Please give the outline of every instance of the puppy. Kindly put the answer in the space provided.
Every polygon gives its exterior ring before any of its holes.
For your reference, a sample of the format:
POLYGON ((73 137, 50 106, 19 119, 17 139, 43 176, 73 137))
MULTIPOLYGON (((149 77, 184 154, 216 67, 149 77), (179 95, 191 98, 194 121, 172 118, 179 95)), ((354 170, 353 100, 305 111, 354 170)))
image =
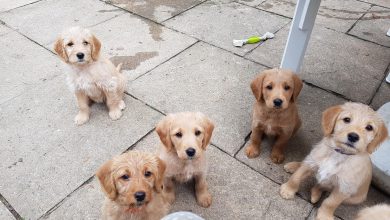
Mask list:
POLYGON ((286 199, 292 199, 297 191, 301 182, 310 175, 315 174, 318 183, 311 190, 311 202, 316 203, 320 198, 323 190, 330 191, 329 197, 324 200, 318 211, 316 219, 333 219, 333 214, 336 208, 342 203, 355 204, 363 202, 366 198, 372 176, 372 167, 370 158, 370 154, 375 150, 377 146, 387 138, 388 133, 384 123, 377 113, 367 106, 363 104, 350 102, 342 105, 335 106, 328 109, 322 114, 322 125, 324 134, 324 138, 317 144, 303 162, 292 162, 285 165, 285 171, 293 173, 288 182, 281 185, 280 195, 286 199))
POLYGON ((212 200, 212 198, 209 192, 206 180, 207 164, 205 151, 210 141, 214 127, 214 124, 203 113, 183 112, 182 113, 170 114, 162 119, 156 126, 156 131, 160 138, 162 145, 159 150, 161 159, 164 160, 167 166, 166 175, 164 184, 168 199, 172 204, 175 199, 174 182, 175 181, 182 183, 194 179, 195 181, 195 191, 197 202, 201 207, 210 207, 212 200))
POLYGON ((103 220, 159 220, 169 212, 169 203, 165 198, 163 194, 163 186, 164 174, 166 166, 164 162, 156 156, 146 153, 135 151, 130 152, 117 156, 107 162, 99 168, 96 175, 100 182, 102 189, 107 197, 103 206, 103 220))
POLYGON ((284 159, 284 150, 287 143, 291 136, 293 136, 301 126, 301 121, 299 117, 296 102, 303 85, 302 81, 294 74, 291 71, 279 69, 270 69, 262 72, 252 81, 251 86, 252 91, 256 99, 253 109, 252 131, 250 139, 252 141, 246 149, 246 154, 248 158, 254 158, 260 156, 260 147, 263 135, 276 136, 276 141, 272 148, 271 159, 274 163, 282 163, 284 159))
POLYGON ((70 69, 68 77, 68 84, 74 92, 76 96, 79 109, 79 112, 75 118, 75 123, 79 125, 83 124, 89 120, 90 110, 90 105, 92 101, 98 103, 105 102, 109 110, 109 115, 113 121, 120 118, 125 105, 123 98, 126 82, 127 81, 124 75, 120 73, 121 64, 116 67, 107 59, 100 56, 101 43, 89 30, 78 27, 72 27, 62 33, 55 43, 54 48, 57 54, 65 63, 69 65, 70 69))
POLYGON ((378 205, 377 205, 360 210, 355 220, 390 220, 390 205, 384 204, 380 204, 378 205))

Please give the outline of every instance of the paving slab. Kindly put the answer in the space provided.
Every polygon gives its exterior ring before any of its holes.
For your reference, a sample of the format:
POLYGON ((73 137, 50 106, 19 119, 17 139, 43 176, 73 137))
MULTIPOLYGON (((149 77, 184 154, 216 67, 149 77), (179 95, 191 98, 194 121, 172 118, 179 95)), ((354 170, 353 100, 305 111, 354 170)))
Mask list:
POLYGON ((264 2, 266 1, 264 0, 238 0, 237 2, 250 6, 255 7, 259 5, 264 2))
MULTIPOLYGON (((196 40, 183 34, 176 32, 157 24, 127 13, 103 23, 90 28, 92 31, 102 43, 102 54, 108 57, 116 64, 122 63, 122 72, 126 74, 130 81, 145 73, 188 47, 196 42, 196 40)), ((53 51, 53 43, 46 46, 53 51)))
MULTIPOLYGON (((60 63, 61 62, 55 55, 16 32, 12 31, 5 34, 0 37, 0 59, 1 63, 0 68, 0 75, 2 79, 0 83, 0 105, 24 93, 33 88, 46 82, 63 73, 60 63)), ((0 29, 0 32, 5 31, 3 32, 11 31, 5 27, 0 29)))
MULTIPOLYGON (((316 20, 316 25, 321 25, 328 28, 344 33, 348 31, 351 27, 371 6, 370 4, 354 0, 322 0, 316 20)), ((258 8, 264 10, 292 18, 294 14, 297 0, 266 0, 258 6, 258 8)))
POLYGON ((167 26, 179 31, 190 35, 207 42, 237 54, 243 55, 257 46, 257 44, 247 45, 241 48, 234 47, 232 43, 233 39, 244 39, 256 35, 260 36, 267 32, 275 32, 290 22, 290 20, 282 17, 258 10, 254 8, 233 2, 208 1, 184 13, 171 19, 163 23, 167 26))
POLYGON ((85 0, 81 1, 76 4, 73 0, 44 0, 36 3, 0 14, 0 20, 4 21, 6 24, 43 45, 53 42, 62 30, 71 26, 92 26, 124 13, 122 10, 99 1, 91 0, 85 0))
POLYGON ((0 36, 2 36, 13 31, 13 30, 9 28, 4 25, 1 25, 0 23, 0 36))
POLYGON ((377 43, 385 46, 390 47, 390 37, 386 35, 386 34, 390 27, 390 9, 376 6, 375 6, 370 9, 368 13, 363 16, 357 23, 349 33, 353 35, 369 41, 377 43))
MULTIPOLYGON (((260 157, 252 159, 247 158, 245 154, 245 149, 250 142, 246 143, 245 147, 237 154, 236 158, 279 184, 286 182, 291 175, 287 173, 283 170, 283 165, 288 162, 295 161, 302 161, 309 153, 314 145, 320 141, 323 137, 321 127, 321 116, 323 111, 329 107, 344 103, 345 100, 320 89, 305 84, 298 99, 298 108, 300 116, 302 120, 302 126, 294 137, 290 140, 286 149, 286 158, 284 164, 278 165, 273 163, 270 158, 272 138, 266 138, 263 140, 260 157)), ((309 199, 309 189, 314 180, 313 178, 301 187, 300 194, 309 199)))
POLYGON ((161 117, 161 114, 151 109, 133 98, 126 96, 125 101, 127 108, 119 121, 113 121, 109 118, 105 105, 93 105, 90 121, 82 126, 76 126, 73 121, 77 111, 74 95, 69 92, 63 75, 47 84, 31 90, 28 94, 14 98, 11 105, 0 105, 0 143, 3 143, 1 150, 0 183, 1 193, 25 219, 35 219, 42 215, 94 174, 95 170, 107 159, 122 152, 128 148, 152 129, 161 117))
POLYGON ((215 128, 211 142, 225 150, 230 154, 234 154, 242 145, 250 127, 251 107, 254 99, 249 86, 251 81, 255 75, 264 69, 264 67, 215 47, 209 45, 204 43, 198 43, 177 56, 129 84, 128 92, 152 106, 165 113, 185 111, 201 111, 210 117, 215 123, 215 128))
POLYGON ((383 81, 380 86, 379 89, 374 96, 374 97, 370 105, 373 108, 376 110, 380 108, 383 105, 388 102, 390 102, 390 84, 383 81))
POLYGON ((389 8, 390 8, 390 2, 387 0, 362 0, 362 1, 374 4, 379 6, 383 6, 389 8))
POLYGON ((0 0, 0 12, 10 10, 19 7, 21 7, 25 5, 33 3, 39 1, 37 0, 11 0, 13 1, 5 0, 0 0))
MULTIPOLYGON (((171 212, 178 211, 191 211, 207 219, 255 219, 261 217, 261 219, 305 219, 309 214, 312 207, 309 203, 301 199, 286 201, 278 196, 279 185, 271 181, 219 150, 213 146, 209 146, 207 152, 210 163, 208 178, 209 189, 213 197, 213 203, 209 209, 202 208, 197 205, 191 183, 176 187, 176 200, 172 208, 171 212)), ((59 216, 66 216, 67 219, 78 219, 85 216, 91 216, 96 217, 101 210, 97 208, 97 204, 101 204, 102 198, 100 189, 94 181, 84 187, 78 192, 73 195, 50 216, 51 219, 58 219, 59 216), (82 204, 92 204, 90 205, 81 205, 82 204)), ((153 132, 135 146, 135 150, 154 152, 159 143, 157 135, 153 132)))
POLYGON ((11 213, 5 206, 4 204, 0 202, 0 218, 3 220, 13 220, 15 219, 11 213))
MULTIPOLYGON (((343 95, 352 100, 367 103, 374 94, 377 88, 381 82, 385 71, 389 63, 390 57, 390 49, 331 30, 315 25, 306 53, 301 70, 300 75, 306 81, 325 89, 330 90, 343 95)), ((287 27, 277 33, 274 39, 267 41, 267 44, 261 45, 252 52, 245 56, 248 58, 268 66, 279 66, 281 61, 288 34, 288 29, 287 27)))
POLYGON ((123 0, 106 0, 107 3, 113 4, 119 7, 144 17, 148 18, 157 22, 161 22, 168 19, 189 9, 205 1, 206 0, 185 0, 187 1, 179 0, 143 0, 139 1, 123 0))

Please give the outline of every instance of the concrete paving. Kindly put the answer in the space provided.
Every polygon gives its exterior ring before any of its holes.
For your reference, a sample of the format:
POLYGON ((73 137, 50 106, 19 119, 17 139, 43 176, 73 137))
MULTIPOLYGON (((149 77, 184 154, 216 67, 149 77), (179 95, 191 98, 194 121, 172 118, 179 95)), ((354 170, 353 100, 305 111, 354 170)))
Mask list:
MULTIPOLYGON (((0 219, 15 219, 8 209, 21 219, 99 219, 104 196, 94 175, 98 167, 106 160, 129 149, 153 152, 160 143, 153 127, 167 113, 187 110, 204 112, 216 123, 215 131, 207 152, 210 162, 208 181, 214 201, 209 209, 200 208, 195 202, 192 183, 178 187, 177 200, 170 211, 192 211, 208 219, 313 219, 319 204, 310 204, 308 198, 313 179, 306 181, 294 200, 284 201, 278 194, 280 184, 289 178, 280 165, 274 165, 269 159, 271 139, 264 139, 261 157, 248 160, 243 152, 248 142, 254 98, 249 87, 251 80, 262 70, 279 65, 286 40, 295 2, 291 0, 153 0, 149 1, 105 0, 88 0, 76 2, 69 0, 24 0, 8 1, 0 0, 0 75, 3 80, 0 84, 0 182, 0 197, 8 201, 9 205, 0 204, 0 219), (104 105, 93 105, 90 121, 82 126, 75 126, 73 119, 77 113, 75 98, 65 83, 66 67, 52 51, 54 40, 63 29, 75 25, 89 27, 102 42, 102 52, 115 63, 124 63, 123 72, 130 78, 125 99, 127 107, 122 118, 112 122, 104 105), (261 44, 247 45, 241 48, 233 47, 232 40, 262 34, 267 31, 275 32, 275 38, 261 44)), ((383 81, 390 64, 389 38, 382 36, 388 27, 390 5, 387 0, 323 0, 320 12, 300 75, 306 82, 298 101, 303 126, 290 142, 286 155, 286 162, 304 158, 314 144, 321 139, 320 116, 322 111, 330 106, 352 100, 369 104, 376 109, 390 100, 390 86, 383 81)), ((337 219, 351 220, 361 207, 390 201, 390 196, 372 187, 365 202, 357 206, 340 206, 336 212, 337 219)))

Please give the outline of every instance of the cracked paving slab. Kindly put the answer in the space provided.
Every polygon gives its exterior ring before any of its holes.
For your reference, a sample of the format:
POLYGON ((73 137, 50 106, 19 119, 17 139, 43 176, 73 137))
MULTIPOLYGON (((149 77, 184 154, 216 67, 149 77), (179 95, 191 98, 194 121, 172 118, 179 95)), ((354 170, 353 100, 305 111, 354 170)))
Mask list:
POLYGON ((28 94, 12 99, 12 105, 0 105, 0 144, 2 142, 0 158, 2 162, 0 168, 0 186, 2 194, 23 218, 30 219, 35 219, 41 216, 85 181, 94 174, 95 170, 106 160, 114 155, 121 153, 150 131, 161 117, 161 114, 151 109, 142 103, 130 97, 125 96, 126 109, 123 116, 117 121, 112 121, 108 116, 108 112, 105 106, 97 104, 93 105, 90 121, 81 126, 76 126, 73 121, 77 111, 76 102, 73 94, 68 90, 63 75, 41 86, 31 90, 28 94))
MULTIPOLYGON (((176 200, 172 207, 171 212, 184 210, 191 211, 201 216, 206 219, 225 219, 229 220, 238 219, 255 219, 261 217, 261 219, 303 219, 309 215, 312 205, 302 199, 298 198, 288 201, 284 200, 278 195, 279 185, 269 180, 211 145, 207 148, 208 159, 210 162, 208 175, 207 179, 210 192, 213 196, 213 204, 208 208, 202 208, 197 205, 191 183, 179 186, 176 186, 176 200), (235 189, 233 194, 231 189, 235 189)), ((92 183, 87 184, 74 194, 49 216, 49 219, 56 219, 65 217, 68 219, 76 219, 87 216, 94 218, 100 217, 100 206, 103 200, 103 195, 95 178, 92 183)), ((157 135, 154 131, 136 145, 134 149, 149 152, 154 152, 159 145, 159 140, 157 135)))
POLYGON ((244 142, 244 140, 250 127, 250 120, 252 101, 252 96, 249 84, 256 74, 264 69, 264 67, 215 47, 209 45, 204 43, 198 43, 177 56, 129 84, 128 91, 134 96, 165 113, 184 111, 202 111, 212 119, 216 124, 213 142, 215 144, 230 154, 234 154, 244 142))
MULTIPOLYGON (((376 90, 383 78, 390 59, 390 49, 385 47, 368 42, 319 26, 315 26, 308 46, 300 73, 301 78, 319 87, 336 92, 352 100, 368 103, 371 97, 375 94, 376 90)), ((277 33, 274 39, 267 41, 267 44, 261 45, 245 57, 265 65, 273 67, 280 65, 289 29, 290 28, 286 27, 277 33)))

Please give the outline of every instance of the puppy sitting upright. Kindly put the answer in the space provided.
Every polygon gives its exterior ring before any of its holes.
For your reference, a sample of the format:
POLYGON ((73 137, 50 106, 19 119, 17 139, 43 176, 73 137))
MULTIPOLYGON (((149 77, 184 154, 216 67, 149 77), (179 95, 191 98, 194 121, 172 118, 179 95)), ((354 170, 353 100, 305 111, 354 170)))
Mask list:
POLYGON ((272 148, 271 159, 274 163, 281 163, 284 159, 284 150, 287 143, 291 136, 293 136, 301 126, 301 121, 299 117, 296 102, 303 85, 302 81, 294 74, 291 71, 279 69, 270 69, 262 72, 252 81, 251 86, 252 91, 256 99, 253 110, 251 142, 246 149, 246 154, 248 158, 254 158, 260 155, 260 147, 263 135, 276 136, 276 141, 272 148))
POLYGON ((186 182, 192 179, 195 179, 195 191, 198 204, 203 207, 210 207, 212 200, 212 198, 208 190, 206 179, 207 165, 205 151, 210 141, 214 127, 213 123, 203 113, 183 112, 182 113, 170 114, 162 119, 155 128, 159 136, 163 146, 160 147, 160 157, 167 164, 164 186, 167 193, 168 200, 172 203, 175 199, 174 180, 178 182, 186 182))
POLYGON ((131 151, 118 156, 110 160, 100 167, 96 174, 106 195, 106 199, 103 208, 103 220, 159 220, 167 214, 169 210, 169 204, 163 193, 163 186, 165 167, 165 163, 156 156, 146 153, 135 151, 131 151))
POLYGON ((107 59, 100 56, 101 43, 89 30, 78 27, 72 27, 62 33, 54 45, 54 49, 60 58, 71 68, 68 77, 68 83, 76 96, 79 109, 79 112, 75 118, 75 123, 79 125, 83 124, 89 120, 90 110, 90 105, 92 101, 98 103, 105 102, 109 110, 109 115, 113 121, 120 118, 125 105, 123 98, 126 83, 126 79, 124 75, 120 73, 120 65, 116 67, 107 59))
POLYGON ((345 104, 329 108, 323 113, 322 120, 322 125, 324 133, 324 138, 313 149, 303 162, 292 162, 285 165, 285 171, 294 173, 287 182, 282 185, 280 192, 281 196, 286 199, 292 199, 297 191, 301 182, 310 175, 315 174, 318 183, 311 190, 311 202, 316 203, 320 198, 323 190, 331 192, 328 198, 325 199, 318 211, 316 219, 320 220, 329 219, 333 219, 333 214, 336 208, 342 203, 355 204, 363 202, 366 198, 372 176, 372 167, 369 153, 373 152, 379 144, 385 140, 388 135, 388 133, 383 121, 376 112, 366 105, 358 103, 345 103, 345 104))

